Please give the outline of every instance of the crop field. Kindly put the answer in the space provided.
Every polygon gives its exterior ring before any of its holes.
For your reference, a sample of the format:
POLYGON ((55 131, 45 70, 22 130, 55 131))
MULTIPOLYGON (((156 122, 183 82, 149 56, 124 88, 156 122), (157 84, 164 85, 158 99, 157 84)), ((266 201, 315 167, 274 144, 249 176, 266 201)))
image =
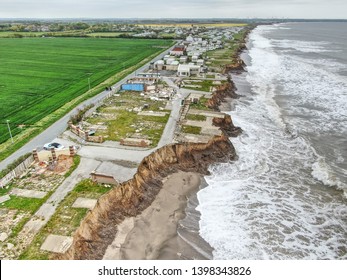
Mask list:
POLYGON ((6 122, 8 119, 13 136, 28 128, 35 125, 38 121, 60 108, 68 102, 88 91, 89 87, 93 88, 111 76, 139 63, 147 57, 163 51, 163 47, 169 47, 171 41, 159 40, 78 38, 24 38, 20 39, 10 38, 0 38, 0 144, 9 139, 9 134, 6 122))
POLYGON ((102 37, 106 38, 115 37, 119 37, 121 35, 127 34, 131 34, 134 32, 94 32, 86 34, 88 37, 98 37, 102 38, 102 37))

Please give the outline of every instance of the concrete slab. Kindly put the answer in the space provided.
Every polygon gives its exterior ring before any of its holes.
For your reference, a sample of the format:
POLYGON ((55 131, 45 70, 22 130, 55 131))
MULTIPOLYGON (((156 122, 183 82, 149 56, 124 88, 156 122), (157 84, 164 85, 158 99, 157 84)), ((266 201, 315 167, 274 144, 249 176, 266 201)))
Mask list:
POLYGON ((185 125, 200 127, 203 128, 201 127, 211 126, 211 123, 210 123, 206 121, 198 121, 190 120, 186 120, 185 123, 185 125))
POLYGON ((0 199, 0 203, 2 203, 11 199, 9 195, 3 195, 5 196, 1 196, 0 199))
POLYGON ((4 232, 3 231, 0 235, 0 241, 3 242, 8 238, 8 234, 4 232))
POLYGON ((97 202, 97 200, 95 199, 91 199, 78 197, 72 206, 74 208, 84 208, 93 209, 97 202))
POLYGON ((73 240, 73 237, 54 235, 49 235, 46 239, 42 245, 40 249, 43 250, 52 252, 57 253, 65 253, 72 244, 73 240))
POLYGON ((168 113, 166 112, 161 112, 145 111, 141 111, 143 112, 139 112, 138 115, 147 116, 151 116, 166 117, 164 116, 168 113))
POLYGON ((207 135, 203 135, 187 134, 181 134, 180 136, 175 139, 178 142, 183 142, 200 143, 208 143, 210 139, 211 141, 211 136, 207 135))
POLYGON ((110 161, 105 161, 97 168, 96 172, 99 173, 111 175, 120 183, 121 183, 130 179, 133 177, 137 170, 137 168, 130 168, 116 164, 110 161))
POLYGON ((188 112, 188 114, 191 114, 204 115, 204 116, 213 118, 215 117, 220 118, 224 118, 225 114, 223 113, 211 111, 198 110, 194 109, 190 109, 188 112))
POLYGON ((22 197, 33 198, 44 198, 46 196, 47 192, 31 190, 22 189, 14 188, 11 190, 11 194, 22 197))
POLYGON ((215 135, 219 136, 222 135, 222 131, 217 127, 202 127, 201 132, 201 134, 205 134, 213 136, 215 135))
POLYGON ((35 234, 40 231, 40 229, 47 223, 43 220, 38 220, 40 219, 35 220, 31 219, 33 220, 28 221, 24 226, 22 231, 26 234, 35 234))

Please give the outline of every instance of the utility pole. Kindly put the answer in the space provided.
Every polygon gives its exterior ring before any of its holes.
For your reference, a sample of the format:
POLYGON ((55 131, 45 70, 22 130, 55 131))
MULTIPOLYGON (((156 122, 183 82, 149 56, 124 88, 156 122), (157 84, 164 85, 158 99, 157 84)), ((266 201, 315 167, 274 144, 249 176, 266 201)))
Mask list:
POLYGON ((9 120, 6 120, 8 128, 12 143, 14 143, 11 131, 9 123, 9 120))

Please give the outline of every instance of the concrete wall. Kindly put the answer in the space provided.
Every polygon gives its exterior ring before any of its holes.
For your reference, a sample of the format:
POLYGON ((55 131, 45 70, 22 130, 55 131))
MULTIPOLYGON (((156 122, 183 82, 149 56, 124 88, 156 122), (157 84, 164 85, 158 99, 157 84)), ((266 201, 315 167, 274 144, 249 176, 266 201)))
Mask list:
POLYGON ((69 123, 69 125, 71 132, 72 132, 80 137, 85 140, 89 142, 99 143, 103 143, 104 141, 104 140, 103 136, 89 136, 88 133, 82 130, 76 126, 71 123, 69 123))
POLYGON ((118 181, 111 175, 104 174, 100 173, 93 172, 90 174, 93 181, 102 184, 119 185, 118 181))
POLYGON ((60 150, 57 151, 56 149, 53 154, 52 151, 44 150, 37 152, 38 157, 38 161, 49 161, 49 160, 51 157, 54 161, 54 157, 57 158, 61 155, 65 155, 70 156, 70 149, 68 148, 60 150), (55 152, 55 157, 54 155, 55 152))
POLYGON ((151 143, 152 142, 146 139, 140 139, 130 138, 120 139, 120 144, 126 146, 144 147, 148 147, 151 143))

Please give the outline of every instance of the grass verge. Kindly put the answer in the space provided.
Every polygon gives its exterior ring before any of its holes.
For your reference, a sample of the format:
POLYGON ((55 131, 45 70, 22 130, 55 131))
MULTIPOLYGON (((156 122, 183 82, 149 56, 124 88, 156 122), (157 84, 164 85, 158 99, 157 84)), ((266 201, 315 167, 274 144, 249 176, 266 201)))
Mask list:
POLYGON ((202 115, 192 114, 187 114, 186 117, 187 120, 200 121, 206 121, 206 116, 202 115))
POLYGON ((194 134, 200 134, 201 132, 201 127, 191 126, 185 125, 183 126, 182 127, 182 131, 183 133, 194 134))

